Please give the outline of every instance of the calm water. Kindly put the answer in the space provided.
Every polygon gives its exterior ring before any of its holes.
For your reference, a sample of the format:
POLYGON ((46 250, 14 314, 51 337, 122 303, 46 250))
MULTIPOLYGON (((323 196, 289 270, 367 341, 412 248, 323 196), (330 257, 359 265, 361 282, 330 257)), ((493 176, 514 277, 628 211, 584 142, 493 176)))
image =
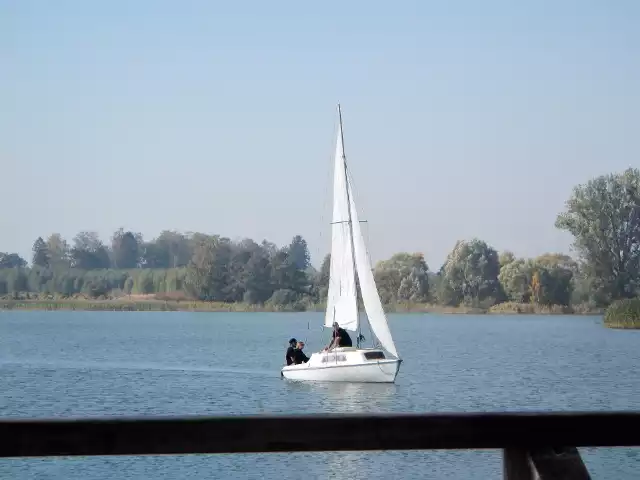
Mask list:
MULTIPOLYGON (((280 378, 286 343, 291 336, 307 340, 308 353, 322 345, 321 314, 42 312, 0 312, 0 416, 9 417, 156 415, 202 415, 309 412, 402 412, 536 410, 640 410, 640 331, 616 331, 603 328, 600 317, 390 315, 390 324, 401 355, 405 360, 395 385, 317 384, 292 383, 280 378)), ((501 477, 501 457, 498 451, 343 453, 198 456, 64 458, 0 460, 0 478, 33 479, 173 479, 177 478, 274 479, 380 479, 385 478, 489 479, 501 477)), ((585 449, 581 451, 594 479, 640 479, 640 451, 636 449, 585 449)))

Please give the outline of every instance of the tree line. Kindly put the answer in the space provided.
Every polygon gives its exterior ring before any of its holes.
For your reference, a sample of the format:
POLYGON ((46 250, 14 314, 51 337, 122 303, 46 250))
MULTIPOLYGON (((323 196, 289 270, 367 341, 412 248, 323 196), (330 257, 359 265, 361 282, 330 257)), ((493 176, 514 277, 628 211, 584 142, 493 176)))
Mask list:
MULTIPOLYGON (((95 298, 135 294, 179 294, 199 300, 256 304, 291 305, 301 309, 324 302, 328 291, 330 256, 326 256, 319 271, 312 267, 306 241, 298 235, 287 245, 280 247, 267 241, 258 242, 248 239, 237 242, 218 235, 164 231, 155 239, 147 242, 140 233, 118 229, 105 244, 95 232, 81 232, 69 243, 57 233, 34 240, 30 265, 16 253, 0 253, 0 295, 15 297, 22 294, 84 295, 95 298)), ((570 306, 578 304, 603 307, 618 299, 637 296, 640 277, 640 170, 630 169, 623 172, 600 176, 574 188, 562 212, 556 218, 555 226, 572 234, 575 257, 560 253, 548 253, 535 258, 517 258, 509 251, 499 252, 480 239, 461 240, 456 243, 440 269, 431 271, 421 253, 399 253, 375 264, 374 275, 383 303, 433 303, 451 306, 463 305, 487 308, 502 302, 525 304, 570 306)))

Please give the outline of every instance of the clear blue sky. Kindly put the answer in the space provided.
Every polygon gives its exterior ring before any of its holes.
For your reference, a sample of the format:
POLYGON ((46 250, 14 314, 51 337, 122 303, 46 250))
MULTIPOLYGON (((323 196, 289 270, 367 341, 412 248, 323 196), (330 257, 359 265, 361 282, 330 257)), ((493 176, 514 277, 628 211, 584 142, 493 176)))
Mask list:
POLYGON ((337 102, 343 103, 346 147, 362 218, 367 219, 371 255, 376 261, 398 251, 423 251, 431 268, 437 269, 457 239, 480 237, 498 249, 529 256, 549 251, 569 251, 570 237, 554 228, 554 220, 575 185, 601 174, 640 165, 640 2, 636 1, 367 1, 126 1, 0 0, 0 168, 3 207, 0 216, 0 251, 16 251, 28 258, 34 239, 57 231, 70 240, 80 230, 96 230, 106 241, 119 226, 153 237, 165 228, 271 240, 281 245, 299 233, 308 240, 315 265, 329 249, 330 193, 337 102))

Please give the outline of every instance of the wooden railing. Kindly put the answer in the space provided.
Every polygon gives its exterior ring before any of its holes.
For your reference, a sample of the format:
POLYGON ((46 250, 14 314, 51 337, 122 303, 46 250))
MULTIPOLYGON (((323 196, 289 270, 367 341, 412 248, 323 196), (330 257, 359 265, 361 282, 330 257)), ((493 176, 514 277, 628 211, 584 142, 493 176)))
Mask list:
POLYGON ((190 454, 199 453, 219 454, 285 452, 405 450, 455 449, 503 449, 504 478, 511 480, 589 479, 589 475, 576 447, 627 447, 640 446, 640 412, 577 412, 573 413, 466 413, 444 414, 367 414, 359 415, 325 414, 290 416, 243 416, 166 418, 162 417, 78 419, 0 419, 0 457, 30 457, 53 456, 190 454))

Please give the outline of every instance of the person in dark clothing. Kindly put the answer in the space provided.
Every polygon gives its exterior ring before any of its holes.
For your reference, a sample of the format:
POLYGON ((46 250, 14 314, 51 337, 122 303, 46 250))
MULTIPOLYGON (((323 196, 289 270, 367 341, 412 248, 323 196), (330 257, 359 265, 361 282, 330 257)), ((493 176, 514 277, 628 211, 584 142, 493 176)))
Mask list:
POLYGON ((309 361, 309 359, 302 351, 304 347, 304 342, 298 342, 297 345, 296 349, 294 351, 294 364, 298 364, 305 363, 309 361))
POLYGON ((291 365, 294 361, 294 352, 297 344, 297 340, 295 338, 291 338, 289 342, 289 347, 288 347, 285 355, 286 363, 287 365, 291 365))
POLYGON ((332 340, 328 348, 329 349, 337 347, 352 347, 352 341, 348 333, 345 329, 341 328, 337 322, 334 322, 332 336, 332 340))

